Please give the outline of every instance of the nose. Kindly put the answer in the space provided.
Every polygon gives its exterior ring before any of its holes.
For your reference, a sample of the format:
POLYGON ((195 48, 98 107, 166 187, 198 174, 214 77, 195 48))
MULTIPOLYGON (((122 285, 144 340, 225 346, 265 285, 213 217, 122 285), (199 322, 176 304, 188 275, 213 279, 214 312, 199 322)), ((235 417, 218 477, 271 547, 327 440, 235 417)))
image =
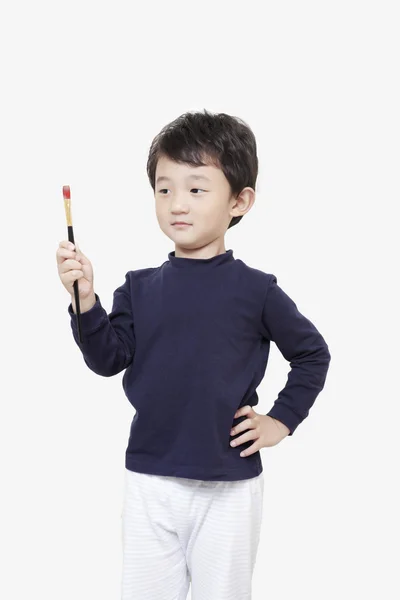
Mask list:
POLYGON ((170 206, 172 211, 177 212, 183 211, 185 206, 186 208, 188 205, 187 199, 182 195, 181 196, 175 195, 171 200, 170 206))
POLYGON ((181 216, 183 217, 188 214, 188 210, 189 208, 187 203, 183 200, 176 199, 171 201, 170 208, 171 214, 176 217, 180 217, 181 216))

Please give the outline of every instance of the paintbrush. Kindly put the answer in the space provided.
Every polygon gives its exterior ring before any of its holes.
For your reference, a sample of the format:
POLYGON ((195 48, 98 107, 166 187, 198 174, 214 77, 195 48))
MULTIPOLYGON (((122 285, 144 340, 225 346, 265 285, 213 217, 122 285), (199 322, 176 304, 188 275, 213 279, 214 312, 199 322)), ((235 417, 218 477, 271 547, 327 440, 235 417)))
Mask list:
MULTIPOLYGON (((68 232, 68 240, 75 245, 73 229, 72 222, 71 209, 70 186, 63 186, 63 193, 67 224, 68 232)), ((75 280, 73 284, 77 318, 78 330, 80 344, 82 342, 81 317, 79 295, 78 280, 75 280)))

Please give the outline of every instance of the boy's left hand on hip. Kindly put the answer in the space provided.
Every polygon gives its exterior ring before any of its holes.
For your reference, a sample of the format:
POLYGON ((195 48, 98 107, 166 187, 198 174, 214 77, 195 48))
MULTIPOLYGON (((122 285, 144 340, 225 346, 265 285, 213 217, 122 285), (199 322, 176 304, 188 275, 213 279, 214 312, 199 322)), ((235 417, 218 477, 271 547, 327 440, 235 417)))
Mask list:
POLYGON ((240 456, 248 456, 258 451, 264 447, 270 447, 276 445, 290 433, 288 427, 278 420, 268 415, 257 414, 252 407, 247 405, 242 407, 235 413, 234 418, 242 416, 247 416, 248 418, 232 428, 230 435, 235 435, 243 431, 247 431, 229 444, 235 447, 250 440, 256 440, 253 444, 245 450, 240 453, 240 456))

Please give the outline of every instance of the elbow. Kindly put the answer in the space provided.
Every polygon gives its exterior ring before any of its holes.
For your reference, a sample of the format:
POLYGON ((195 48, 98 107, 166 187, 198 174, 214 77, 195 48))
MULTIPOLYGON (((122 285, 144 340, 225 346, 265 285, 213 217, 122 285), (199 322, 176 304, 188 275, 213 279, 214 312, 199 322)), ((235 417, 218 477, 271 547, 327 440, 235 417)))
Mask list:
POLYGON ((326 343, 320 351, 318 361, 320 373, 320 389, 322 390, 325 385, 327 376, 329 369, 331 359, 331 355, 328 347, 326 343))
POLYGON ((87 366, 91 371, 100 376, 105 377, 111 377, 119 372, 119 370, 113 369, 111 369, 109 365, 99 364, 93 362, 84 357, 84 360, 87 366))
POLYGON ((331 360, 331 356, 328 345, 326 343, 325 345, 325 350, 326 362, 328 366, 331 360))
POLYGON ((121 372, 127 368, 132 361, 133 357, 127 355, 123 361, 117 360, 116 356, 114 360, 108 362, 102 363, 97 363, 89 360, 88 358, 84 357, 84 360, 89 369, 98 375, 109 378, 121 372))

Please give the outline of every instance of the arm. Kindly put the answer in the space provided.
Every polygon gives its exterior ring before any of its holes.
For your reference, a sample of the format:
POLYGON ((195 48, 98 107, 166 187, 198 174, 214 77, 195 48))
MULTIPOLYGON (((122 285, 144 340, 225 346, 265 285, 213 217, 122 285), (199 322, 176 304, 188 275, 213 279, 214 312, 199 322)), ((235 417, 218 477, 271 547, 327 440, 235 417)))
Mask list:
POLYGON ((130 289, 128 273, 123 284, 114 291, 112 311, 108 314, 102 305, 98 295, 94 294, 93 298, 82 304, 81 311, 81 320, 83 343, 79 342, 77 323, 77 316, 74 311, 75 303, 68 306, 68 312, 71 318, 70 324, 75 341, 82 353, 85 363, 94 372, 105 377, 110 377, 120 372, 128 366, 133 359, 135 348, 135 341, 130 289))
POLYGON ((278 285, 276 276, 271 274, 271 278, 267 290, 262 313, 262 333, 265 338, 275 342, 285 359, 290 362, 291 369, 285 386, 279 393, 272 408, 267 414, 285 425, 290 431, 290 437, 297 427, 307 416, 318 395, 324 386, 331 357, 328 347, 324 339, 312 322, 299 312, 295 303, 278 285))

